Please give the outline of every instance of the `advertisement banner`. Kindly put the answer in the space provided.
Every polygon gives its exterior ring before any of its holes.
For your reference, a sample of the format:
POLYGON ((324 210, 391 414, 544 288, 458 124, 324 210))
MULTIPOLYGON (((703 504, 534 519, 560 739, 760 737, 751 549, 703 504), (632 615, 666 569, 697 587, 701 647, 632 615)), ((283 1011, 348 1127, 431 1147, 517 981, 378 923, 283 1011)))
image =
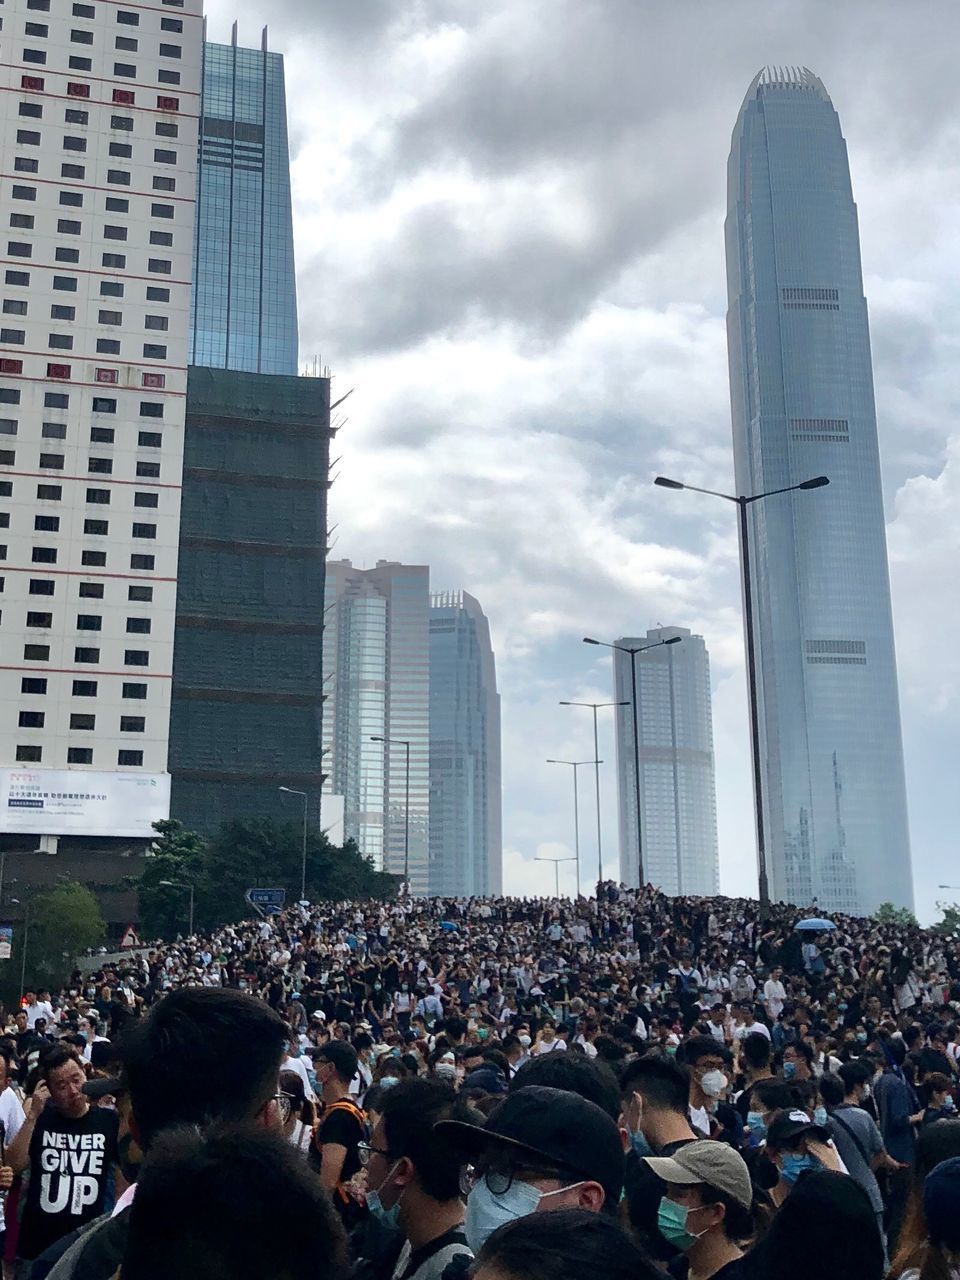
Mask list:
POLYGON ((13 931, 12 926, 0 926, 0 960, 6 960, 11 958, 12 953, 13 931))
POLYGON ((169 816, 170 774, 157 774, 71 770, 31 769, 21 768, 0 768, 0 831, 60 835, 93 835, 148 838, 154 835, 151 824, 169 816))

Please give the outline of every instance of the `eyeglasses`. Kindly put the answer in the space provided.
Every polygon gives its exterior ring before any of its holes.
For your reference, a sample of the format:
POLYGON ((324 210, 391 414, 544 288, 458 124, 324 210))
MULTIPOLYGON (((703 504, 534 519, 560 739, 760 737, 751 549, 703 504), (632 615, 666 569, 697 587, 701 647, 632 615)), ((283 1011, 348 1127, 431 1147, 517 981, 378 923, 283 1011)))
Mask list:
POLYGON ((390 1159, 392 1154, 389 1150, 378 1148, 367 1142, 360 1142, 357 1146, 357 1152, 361 1165, 366 1166, 373 1155, 378 1155, 386 1159, 390 1159))
POLYGON ((281 1091, 272 1096, 276 1102, 282 1126, 286 1124, 292 1112, 295 1100, 294 1096, 286 1092, 281 1091))
POLYGON ((481 1180, 485 1181, 488 1189, 495 1196, 505 1196, 516 1180, 526 1182, 536 1179, 560 1179, 569 1176, 556 1168, 537 1168, 509 1165, 494 1167, 479 1165, 464 1165, 460 1172, 460 1193, 465 1199, 481 1180))

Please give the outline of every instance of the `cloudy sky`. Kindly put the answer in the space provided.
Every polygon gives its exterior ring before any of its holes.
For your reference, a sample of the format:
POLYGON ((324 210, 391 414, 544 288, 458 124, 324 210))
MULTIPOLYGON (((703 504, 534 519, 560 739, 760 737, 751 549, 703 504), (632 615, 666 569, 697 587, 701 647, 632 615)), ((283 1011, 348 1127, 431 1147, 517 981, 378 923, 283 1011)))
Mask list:
MULTIPOLYGON (((271 0, 270 46, 286 55, 303 358, 332 366, 337 393, 353 388, 333 502, 338 554, 368 565, 383 557, 431 565, 434 588, 468 588, 491 617, 503 698, 505 882, 511 892, 537 892, 553 880, 536 855, 566 853, 572 844, 571 778, 544 759, 590 757, 589 713, 559 708, 559 699, 611 697, 610 662, 579 639, 639 632, 656 623, 686 625, 705 636, 712 660, 723 891, 756 892, 735 527, 725 505, 651 488, 658 471, 717 487, 732 486, 722 229, 729 136, 748 82, 764 63, 806 65, 823 77, 848 139, 871 321, 900 669, 917 904, 922 917, 933 918, 940 881, 960 884, 960 590, 960 426, 958 420, 960 218, 960 79, 956 74, 960 8, 953 0, 672 0, 271 0)), ((226 40, 235 16, 243 43, 258 44, 264 9, 250 0, 208 0, 209 38, 226 40)), ((605 870, 616 870, 615 799, 605 764, 605 870)), ((597 843, 584 832, 583 854, 593 875, 597 843)), ((584 788, 586 830, 592 830, 591 792, 584 788)), ((600 754, 613 762, 609 731, 600 754)))

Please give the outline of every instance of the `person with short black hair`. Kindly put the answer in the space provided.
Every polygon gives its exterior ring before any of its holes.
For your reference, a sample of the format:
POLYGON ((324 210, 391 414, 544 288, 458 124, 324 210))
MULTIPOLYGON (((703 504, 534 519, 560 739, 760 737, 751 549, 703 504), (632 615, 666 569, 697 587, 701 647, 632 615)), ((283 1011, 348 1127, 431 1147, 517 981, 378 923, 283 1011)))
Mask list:
POLYGON ((156 1137, 145 1160, 129 1219, 128 1239, 121 1270, 123 1280, 288 1280, 318 1274, 326 1280, 345 1280, 348 1266, 343 1228, 325 1191, 291 1146, 277 1134, 249 1125, 214 1125, 205 1131, 194 1126, 173 1128, 156 1137))
POLYGON ((42 1057, 40 1069, 41 1079, 35 1086, 23 1126, 7 1150, 7 1163, 16 1172, 30 1171, 17 1242, 17 1261, 32 1261, 57 1241, 112 1208, 119 1125, 117 1113, 92 1106, 82 1091, 87 1078, 76 1051, 56 1044, 42 1057))
POLYGON ((529 1215, 500 1227, 485 1243, 472 1270, 472 1280, 582 1280, 586 1277, 601 1277, 605 1280, 662 1280, 662 1274, 616 1223, 604 1215, 597 1215, 581 1209, 566 1209, 551 1213, 529 1215))
POLYGON ((460 1155, 433 1127, 441 1121, 470 1114, 453 1089, 434 1079, 404 1079, 386 1092, 382 1100, 382 1112, 368 1144, 362 1144, 361 1153, 367 1155, 367 1206, 380 1223, 399 1226, 405 1242, 391 1274, 394 1280, 438 1280, 447 1266, 457 1258, 473 1258, 463 1230, 464 1208, 460 1195, 460 1155))
POLYGON ((620 1111, 620 1097, 616 1074, 606 1062, 568 1051, 561 1051, 529 1059, 510 1081, 510 1092, 533 1085, 562 1089, 575 1093, 599 1106, 616 1121, 620 1111))
POLYGON ((335 1205, 346 1223, 352 1223, 358 1216, 356 1202, 345 1187, 360 1169, 359 1145, 366 1137, 365 1115, 350 1095, 350 1085, 357 1073, 358 1061, 356 1049, 345 1041, 331 1041, 314 1055, 314 1069, 322 1102, 320 1121, 315 1133, 310 1162, 319 1172, 321 1184, 334 1198, 335 1205))

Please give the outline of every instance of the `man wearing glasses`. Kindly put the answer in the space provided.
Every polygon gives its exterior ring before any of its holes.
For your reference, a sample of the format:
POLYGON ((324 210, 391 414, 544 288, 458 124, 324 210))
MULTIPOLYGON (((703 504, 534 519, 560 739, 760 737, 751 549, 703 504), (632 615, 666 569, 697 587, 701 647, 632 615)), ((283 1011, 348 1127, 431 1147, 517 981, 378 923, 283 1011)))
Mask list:
POLYGON ((446 1119, 435 1126, 434 1133, 454 1147, 463 1165, 460 1190, 466 1197, 465 1235, 474 1254, 500 1225, 535 1212, 574 1208, 615 1214, 622 1190, 624 1163, 622 1141, 615 1121, 594 1103, 568 1091, 540 1086, 525 1086, 509 1096, 484 1125, 446 1119))
POLYGON ((396 1280, 440 1280, 448 1266, 456 1260, 473 1260, 463 1230, 464 1208, 460 1195, 460 1160, 458 1152, 433 1130, 438 1121, 473 1115, 451 1087, 433 1079, 404 1079, 384 1093, 380 1117, 369 1142, 361 1142, 359 1150, 367 1175, 366 1204, 372 1216, 384 1227, 398 1231, 403 1242, 399 1257, 391 1255, 392 1268, 375 1268, 375 1273, 396 1280))

